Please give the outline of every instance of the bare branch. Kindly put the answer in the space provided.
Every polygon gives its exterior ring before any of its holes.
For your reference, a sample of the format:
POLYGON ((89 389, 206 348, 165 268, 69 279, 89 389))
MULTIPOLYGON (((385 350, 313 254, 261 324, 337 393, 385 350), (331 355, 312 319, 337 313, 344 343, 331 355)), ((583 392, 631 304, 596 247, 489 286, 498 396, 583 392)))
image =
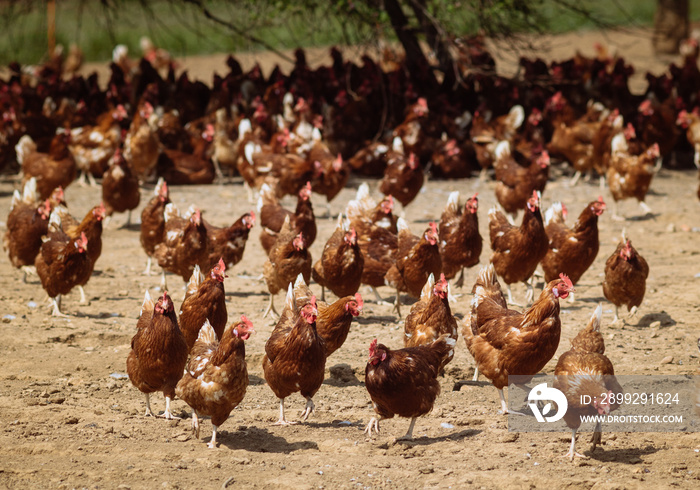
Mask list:
POLYGON ((201 0, 182 0, 186 3, 192 4, 199 8, 199 9, 206 18, 228 29, 244 39, 262 46, 266 49, 276 54, 283 59, 293 63, 292 59, 263 40, 255 36, 248 34, 230 22, 215 15, 205 6, 203 4, 201 0))

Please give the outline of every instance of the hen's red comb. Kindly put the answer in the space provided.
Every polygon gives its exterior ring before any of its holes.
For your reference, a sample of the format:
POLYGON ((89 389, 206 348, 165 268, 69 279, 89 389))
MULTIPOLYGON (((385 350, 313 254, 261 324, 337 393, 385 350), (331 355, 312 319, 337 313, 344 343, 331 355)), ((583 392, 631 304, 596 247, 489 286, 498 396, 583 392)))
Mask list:
POLYGON ((225 273, 226 267, 222 257, 219 261, 217 265, 217 266, 223 274, 224 271, 225 273))
POLYGON ((247 327, 252 330, 253 329, 253 325, 252 323, 245 315, 241 315, 240 320, 243 324, 247 327))
POLYGON ((369 349, 370 356, 372 356, 376 350, 377 344, 378 342, 376 338, 371 341, 369 349))
POLYGON ((355 299, 359 308, 361 309, 363 306, 363 300, 360 294, 361 293, 355 293, 355 299))
POLYGON ((573 285, 570 279, 566 274, 562 273, 561 272, 559 276, 562 281, 566 284, 567 288, 573 288, 573 285))

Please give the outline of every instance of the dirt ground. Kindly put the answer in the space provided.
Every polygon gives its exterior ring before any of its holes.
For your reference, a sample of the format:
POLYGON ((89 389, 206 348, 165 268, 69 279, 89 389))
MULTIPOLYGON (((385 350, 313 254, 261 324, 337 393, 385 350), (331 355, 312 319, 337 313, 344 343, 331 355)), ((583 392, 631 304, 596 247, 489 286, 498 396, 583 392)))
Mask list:
MULTIPOLYGON (((279 403, 263 379, 261 364, 265 343, 275 323, 261 317, 268 299, 264 283, 256 279, 264 262, 257 226, 253 229, 242 261, 230 272, 225 284, 230 319, 246 313, 258 331, 246 344, 250 384, 245 399, 220 429, 218 449, 206 449, 212 424, 205 420, 199 440, 192 436, 189 419, 174 421, 144 417, 144 396, 127 380, 125 363, 145 289, 157 294, 160 277, 143 275, 147 257, 140 247, 137 227, 121 228, 126 216, 116 215, 104 230, 102 255, 86 288, 90 305, 80 305, 77 289, 64 298, 63 306, 70 319, 52 319, 44 292, 35 276, 25 284, 6 258, 0 259, 0 488, 32 488, 364 488, 476 487, 485 488, 698 488, 700 484, 700 436, 696 433, 603 433, 605 445, 590 454, 587 433, 581 434, 578 447, 592 457, 572 463, 563 457, 570 440, 569 434, 509 433, 506 416, 499 415, 497 390, 487 383, 453 389, 458 382, 472 377, 474 364, 461 338, 441 384, 442 391, 431 413, 417 421, 413 442, 393 443, 407 429, 407 419, 382 421, 380 435, 369 441, 362 430, 374 413, 363 382, 369 342, 375 337, 391 347, 401 347, 403 326, 387 306, 376 305, 368 288, 360 289, 366 300, 363 315, 354 322, 345 345, 326 362, 326 380, 315 397, 316 411, 307 423, 284 427, 274 426, 279 403)), ((698 370, 697 320, 700 315, 700 231, 697 172, 663 170, 655 177, 648 200, 654 216, 644 217, 634 201, 622 202, 621 212, 630 218, 624 223, 613 221, 608 210, 600 219, 601 253, 577 286, 576 301, 562 303, 562 338, 557 354, 543 370, 552 373, 559 355, 569 348, 569 340, 584 326, 598 302, 603 302, 603 330, 607 353, 618 374, 689 374, 698 370), (623 326, 610 326, 614 312, 601 293, 604 262, 613 251, 623 228, 651 267, 646 296, 637 316, 623 326)), ((487 210, 494 204, 493 183, 474 180, 429 182, 404 214, 416 234, 431 220, 438 219, 449 192, 458 189, 464 196, 479 191, 481 232, 487 238, 487 210)), ((173 187, 170 196, 182 209, 195 202, 213 224, 228 225, 251 208, 240 182, 204 187, 173 187)), ((604 37, 593 33, 554 39, 557 49, 547 57, 564 58, 577 46, 591 53, 594 40, 612 43, 643 71, 663 69, 669 62, 650 57, 650 43, 645 35, 604 37)), ((557 168, 545 191, 542 205, 563 199, 573 216, 600 193, 597 184, 584 183, 570 189, 557 168)), ((65 195, 72 214, 82 216, 100 200, 100 188, 69 186, 65 195)), ((460 317, 467 312, 478 267, 468 271, 464 290, 457 290, 453 312, 460 317)), ((201 79, 211 80, 211 70, 223 70, 223 57, 184 60, 201 79)), ((0 216, 6 217, 16 180, 7 178, 0 182, 0 216)), ((319 218, 319 236, 311 251, 317 259, 336 222, 319 218)), ((343 210, 361 181, 355 178, 331 204, 334 216, 343 210)), ((179 307, 185 287, 177 277, 169 276, 170 293, 179 307)), ((299 394, 287 398, 288 416, 294 419, 305 404, 299 394)), ((326 215, 324 198, 312 196, 317 214, 326 215)), ((176 399, 173 410, 187 418, 190 407, 176 399)), ((159 394, 151 398, 155 410, 163 411, 164 400, 159 394)), ((153 189, 144 188, 137 218, 153 189)), ((490 249, 485 245, 480 264, 488 264, 490 249)), ((514 287, 516 299, 524 299, 525 287, 514 287)), ((389 288, 379 288, 382 294, 392 300, 389 288)), ((369 182, 375 196, 378 182, 369 182)), ((284 303, 280 292, 275 303, 284 303)))

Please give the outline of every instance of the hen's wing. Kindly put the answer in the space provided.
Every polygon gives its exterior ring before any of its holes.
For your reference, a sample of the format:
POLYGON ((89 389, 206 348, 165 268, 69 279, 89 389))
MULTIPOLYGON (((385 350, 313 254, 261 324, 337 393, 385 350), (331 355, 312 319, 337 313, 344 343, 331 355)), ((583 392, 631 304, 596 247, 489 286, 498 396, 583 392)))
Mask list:
POLYGON ((294 290, 290 282, 288 289, 284 309, 287 313, 280 316, 280 317, 268 340, 265 345, 265 352, 270 362, 274 362, 278 354, 283 348, 287 338, 295 324, 296 318, 299 314, 295 302, 294 290))
POLYGON ((504 248, 508 249, 508 242, 513 232, 517 231, 518 228, 514 225, 510 223, 504 214, 495 208, 491 208, 488 213, 489 219, 489 234, 492 250, 500 250, 504 248))

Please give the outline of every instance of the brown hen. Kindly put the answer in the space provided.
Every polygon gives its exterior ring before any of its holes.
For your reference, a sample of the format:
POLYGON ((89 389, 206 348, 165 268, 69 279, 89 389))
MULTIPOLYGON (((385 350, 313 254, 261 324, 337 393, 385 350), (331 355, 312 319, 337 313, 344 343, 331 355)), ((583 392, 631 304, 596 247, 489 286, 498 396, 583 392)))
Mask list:
MULTIPOLYGON (((440 279, 436 282, 431 273, 422 291, 420 299, 412 306, 411 310, 404 323, 404 347, 411 347, 433 343, 445 333, 456 342, 458 338, 458 331, 456 318, 452 315, 449 303, 450 294, 449 285, 443 274, 440 275, 440 279)), ((453 353, 444 358, 440 366, 439 373, 444 372, 445 365, 452 360, 453 353)))
POLYGON ((321 258, 313 265, 312 274, 314 281, 322 286, 322 300, 325 300, 325 288, 329 289, 338 297, 350 296, 356 293, 360 287, 364 265, 364 258, 357 240, 357 236, 354 229, 349 229, 349 222, 342 219, 342 213, 338 219, 338 224, 334 232, 325 244, 321 258))
POLYGON ((495 208, 489 209, 489 233, 492 251, 491 261, 497 274, 502 277, 507 286, 509 303, 513 304, 511 289, 510 285, 517 282, 525 282, 528 289, 526 298, 529 304, 534 298, 534 291, 532 286, 528 281, 534 272, 538 264, 546 254, 548 249, 548 240, 544 227, 540 207, 540 198, 537 192, 533 191, 532 197, 528 201, 520 227, 511 224, 503 214, 495 208))
POLYGON ((509 413, 502 389, 508 385, 508 375, 535 376, 554 355, 559 343, 561 328, 559 299, 567 297, 574 289, 569 279, 563 275, 560 279, 549 282, 533 305, 521 313, 506 308, 500 295, 500 287, 492 264, 481 270, 474 288, 475 293, 471 305, 471 313, 465 319, 462 331, 468 349, 475 361, 480 372, 491 381, 499 391, 502 413, 509 413))
POLYGON ((569 228, 563 223, 552 217, 561 207, 561 203, 554 203, 546 214, 548 219, 545 230, 549 239, 549 248, 541 263, 544 273, 545 281, 549 282, 555 279, 562 273, 566 274, 575 286, 582 275, 586 272, 597 256, 599 248, 598 219, 607 207, 600 196, 598 200, 590 202, 582 211, 573 227, 569 228))
POLYGON ((298 274, 302 274, 306 283, 308 283, 311 275, 312 259, 305 242, 304 236, 291 228, 289 218, 285 218, 285 221, 278 237, 270 251, 268 258, 263 267, 263 273, 270 296, 269 304, 264 316, 271 311, 276 314, 277 312, 274 306, 274 295, 281 290, 285 290, 289 284, 294 282, 298 274))
POLYGON ((442 268, 442 264, 439 250, 437 226, 433 221, 421 236, 414 236, 403 219, 399 217, 398 224, 399 229, 398 240, 398 248, 395 263, 390 267, 385 276, 385 283, 396 290, 395 308, 400 318, 400 292, 407 292, 410 296, 418 298, 425 283, 431 273, 435 276, 440 275, 442 268))
POLYGON ((211 416, 213 431, 208 447, 212 449, 216 447, 217 430, 228 418, 231 412, 243 399, 249 382, 245 354, 245 342, 255 331, 251 322, 243 314, 239 322, 233 323, 218 336, 210 324, 206 320, 200 331, 196 342, 191 350, 191 357, 183 376, 176 386, 176 394, 193 409, 192 425, 195 437, 199 437, 199 421, 201 416, 211 416))
POLYGON ((179 313, 179 325, 188 347, 188 351, 191 351, 202 326, 207 320, 218 338, 222 338, 228 317, 225 299, 224 280, 227 277, 225 273, 226 268, 222 258, 219 263, 213 267, 206 278, 201 274, 199 266, 195 266, 192 276, 187 285, 186 292, 179 313))
POLYGON ((453 279, 459 271, 459 277, 455 284, 458 287, 463 287, 464 269, 478 264, 483 245, 483 239, 479 231, 478 220, 478 199, 476 194, 467 200, 463 211, 459 205, 459 192, 455 191, 449 194, 447 203, 441 215, 439 226, 439 239, 443 273, 447 279, 453 279))
MULTIPOLYGON (((572 460, 576 457, 587 457, 575 451, 576 433, 581 424, 582 417, 587 416, 607 415, 620 406, 615 395, 623 393, 623 389, 615 378, 613 364, 604 354, 604 341, 599 331, 603 307, 599 304, 592 316, 587 327, 580 331, 571 342, 572 348, 561 355, 555 368, 555 380, 553 386, 565 394, 569 405, 563 419, 572 431, 571 447, 565 456, 572 460), (591 402, 585 404, 586 396, 591 402), (607 395, 601 400, 601 394, 607 395)), ((595 450, 597 444, 601 444, 601 422, 597 421, 593 435, 591 451, 595 450)))
POLYGON ((285 420, 284 399, 293 393, 298 392, 307 400, 301 419, 306 420, 315 408, 312 398, 323 383, 326 357, 325 345, 316 328, 317 311, 315 297, 311 297, 301 308, 297 309, 292 284, 289 283, 285 308, 290 314, 281 316, 265 345, 265 354, 262 365, 265 379, 273 392, 280 399, 280 415, 276 425, 287 425, 295 423, 285 420))
POLYGON ((146 399, 146 416, 153 416, 150 405, 150 394, 159 391, 164 393, 166 403, 165 412, 159 416, 170 420, 177 418, 172 414, 170 404, 175 395, 175 389, 182 376, 187 360, 188 352, 187 345, 179 327, 172 300, 165 291, 155 304, 146 296, 137 325, 137 331, 131 342, 131 349, 126 362, 127 373, 132 384, 144 394, 146 399))
POLYGON ((440 391, 440 384, 436 379, 444 359, 453 355, 455 340, 444 334, 433 343, 396 350, 392 350, 382 344, 377 344, 377 338, 372 341, 369 348, 369 358, 365 372, 365 386, 371 398, 373 407, 379 418, 372 417, 364 431, 371 437, 373 431, 379 434, 379 421, 397 416, 412 418, 406 434, 396 440, 409 440, 413 438, 413 430, 417 418, 430 412, 440 391))
POLYGON ((646 261, 632 245, 630 240, 625 237, 623 232, 623 238, 611 256, 606 260, 603 285, 604 296, 615 305, 615 316, 613 323, 619 322, 619 307, 624 305, 633 317, 644 298, 646 287, 646 279, 649 273, 649 267, 646 261))

